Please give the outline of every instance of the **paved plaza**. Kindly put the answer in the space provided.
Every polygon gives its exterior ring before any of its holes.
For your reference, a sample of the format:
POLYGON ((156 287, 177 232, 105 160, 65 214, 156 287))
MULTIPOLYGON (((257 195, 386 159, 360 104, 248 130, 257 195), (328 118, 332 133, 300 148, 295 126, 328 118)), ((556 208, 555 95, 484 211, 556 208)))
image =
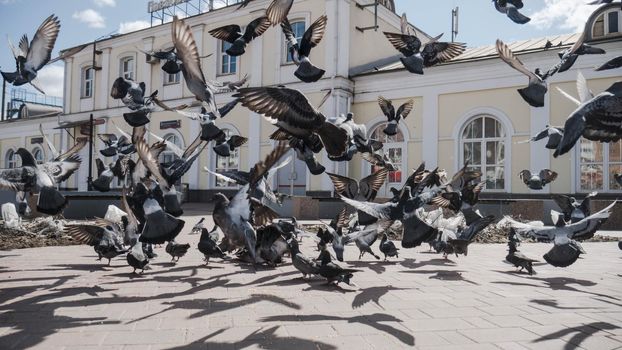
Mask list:
MULTIPOLYGON (((450 349, 612 349, 622 347, 622 275, 619 266, 622 253, 615 243, 584 243, 588 255, 565 270, 538 263, 535 277, 516 272, 513 267, 503 262, 506 252, 505 245, 473 245, 467 257, 445 259, 427 251, 427 247, 401 251, 400 257, 389 262, 376 261, 367 256, 359 262, 357 247, 347 247, 345 265, 362 270, 353 279, 356 286, 327 286, 320 277, 305 282, 289 262, 274 269, 246 265, 217 259, 205 266, 196 247, 199 236, 187 234, 199 216, 187 216, 187 228, 177 240, 193 244, 190 253, 174 265, 162 247, 143 276, 133 276, 124 256, 114 259, 110 267, 98 261, 92 248, 87 246, 52 247, 0 252, 0 349, 195 349, 450 349)), ((540 258, 551 246, 545 244, 524 244, 519 248, 527 255, 540 258)), ((305 239, 301 247, 307 255, 317 256, 312 239, 305 239)))

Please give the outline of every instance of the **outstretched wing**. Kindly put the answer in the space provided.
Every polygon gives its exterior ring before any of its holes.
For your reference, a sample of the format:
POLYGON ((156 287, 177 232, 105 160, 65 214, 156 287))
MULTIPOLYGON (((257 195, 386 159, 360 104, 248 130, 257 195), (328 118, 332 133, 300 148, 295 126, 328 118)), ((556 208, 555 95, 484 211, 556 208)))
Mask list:
POLYGON ((377 193, 384 184, 386 179, 389 172, 387 168, 382 168, 370 175, 362 179, 359 184, 359 192, 367 201, 374 200, 377 194, 377 193))
POLYGON ((506 44, 501 41, 502 40, 497 39, 496 44, 496 48, 498 52, 501 59, 513 68, 518 71, 524 74, 530 78, 530 80, 535 80, 537 81, 542 80, 536 74, 528 70, 520 60, 514 54, 506 44))
POLYGON ((54 15, 50 15, 41 25, 38 29, 28 49, 28 52, 26 58, 26 64, 30 65, 37 71, 39 70, 49 62, 54 45, 60 30, 60 20, 54 15))

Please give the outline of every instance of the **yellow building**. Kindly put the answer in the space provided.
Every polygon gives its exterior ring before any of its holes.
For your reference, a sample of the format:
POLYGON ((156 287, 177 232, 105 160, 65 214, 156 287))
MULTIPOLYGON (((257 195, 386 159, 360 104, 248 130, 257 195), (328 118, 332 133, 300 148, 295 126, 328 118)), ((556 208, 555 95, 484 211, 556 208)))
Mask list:
MULTIPOLYGON (((301 90, 314 103, 318 103, 327 90, 332 89, 331 97, 321 110, 330 120, 350 111, 354 113, 356 122, 365 124, 370 134, 385 142, 385 149, 401 169, 391 174, 380 196, 387 196, 388 188, 401 186, 413 168, 425 161, 429 169, 438 166, 452 174, 467 160, 481 169, 489 181, 485 196, 505 198, 535 197, 516 175, 523 169, 535 171, 548 168, 558 171, 560 177, 541 193, 580 193, 593 191, 619 193, 621 189, 613 181, 611 173, 622 172, 621 144, 582 143, 566 155, 555 160, 542 143, 518 143, 541 131, 548 124, 561 126, 575 106, 557 91, 556 86, 576 95, 575 82, 579 70, 585 75, 592 90, 599 93, 621 77, 620 69, 595 73, 593 67, 622 54, 622 20, 619 5, 604 5, 589 21, 592 29, 587 42, 607 50, 607 55, 580 56, 572 70, 551 77, 545 107, 531 109, 515 91, 527 84, 528 79, 499 60, 493 45, 470 49, 449 63, 427 69, 422 76, 408 73, 402 66, 395 50, 384 36, 383 31, 400 32, 400 19, 391 0, 381 1, 375 13, 374 0, 296 0, 289 15, 294 30, 301 35, 314 20, 326 13, 329 19, 324 39, 311 53, 313 63, 327 71, 317 83, 305 84, 294 78, 295 66, 288 60, 285 39, 279 26, 271 28, 248 46, 246 54, 236 59, 225 54, 226 45, 209 35, 207 31, 228 24, 246 25, 266 8, 271 0, 256 0, 240 11, 235 4, 183 19, 191 26, 201 55, 213 54, 201 61, 207 79, 224 82, 250 75, 250 86, 282 85, 301 90), (376 101, 379 94, 399 105, 412 97, 415 101, 414 111, 400 126, 400 134, 387 139, 381 132, 385 120, 376 101), (378 30, 359 30, 377 22, 378 30)), ((39 123, 59 148, 67 148, 80 133, 91 114, 102 123, 96 127, 96 133, 117 132, 112 122, 129 132, 130 128, 121 117, 127 110, 121 102, 110 97, 110 89, 115 78, 124 76, 146 84, 148 93, 157 90, 159 98, 171 106, 193 102, 194 98, 184 84, 183 76, 163 73, 160 63, 139 52, 172 47, 170 22, 146 29, 97 41, 94 63, 92 44, 65 61, 64 113, 60 117, 11 120, 4 123, 0 146, 0 161, 7 166, 12 165, 12 152, 18 147, 33 148, 29 140, 37 136, 39 123), (59 124, 70 130, 55 129, 59 124)), ((269 137, 275 128, 259 116, 238 105, 226 118, 217 122, 220 127, 249 138, 238 154, 228 159, 220 159, 210 150, 204 151, 197 162, 181 181, 189 185, 191 200, 207 201, 215 191, 232 190, 201 169, 248 169, 270 151, 273 144, 269 137)), ((311 176, 302 162, 297 161, 279 172, 273 183, 279 191, 312 198, 332 197, 332 184, 327 175, 311 176)), ((573 44, 578 34, 507 43, 528 67, 546 69, 558 62, 557 52, 573 44), (549 51, 543 48, 548 39, 555 45, 549 51)), ((149 131, 184 148, 198 135, 198 123, 172 112, 152 113, 149 131)), ((371 167, 357 155, 347 164, 329 162, 325 155, 319 156, 328 171, 359 178, 369 174, 371 167)), ((85 161, 78 174, 68 181, 66 187, 85 191, 88 168, 85 161)), ((231 101, 231 92, 216 95, 217 104, 221 105, 231 101)), ((94 148, 95 156, 103 145, 98 139, 94 148)), ((425 42, 428 35, 418 30, 417 35, 425 42)), ((86 148, 81 157, 89 159, 86 148)))

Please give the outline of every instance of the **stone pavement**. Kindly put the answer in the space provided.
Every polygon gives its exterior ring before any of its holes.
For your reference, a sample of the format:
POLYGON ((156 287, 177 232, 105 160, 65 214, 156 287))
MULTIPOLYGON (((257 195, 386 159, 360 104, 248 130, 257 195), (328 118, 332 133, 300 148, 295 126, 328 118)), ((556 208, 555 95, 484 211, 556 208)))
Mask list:
MULTIPOLYGON (((357 262, 357 247, 347 247, 345 265, 363 270, 352 279, 357 286, 328 286, 319 278, 304 282, 289 262, 275 269, 245 265, 217 259, 205 267, 196 246, 199 236, 187 234, 198 216, 191 216, 178 241, 192 243, 191 252, 177 264, 172 263, 162 247, 158 249, 159 256, 143 276, 132 275, 124 257, 113 260, 111 267, 97 261, 93 248, 85 246, 36 248, 0 253, 0 349, 258 349, 392 349, 407 348, 430 349, 612 349, 622 347, 622 277, 619 266, 622 253, 615 243, 585 243, 586 256, 567 269, 538 264, 535 277, 517 272, 503 261, 506 251, 504 245, 473 245, 467 257, 445 259, 422 248, 401 251, 400 257, 389 262, 376 261, 368 256, 357 262)), ((522 244, 521 251, 530 256, 539 257, 550 248, 548 244, 522 244)), ((317 255, 312 240, 305 238, 301 249, 308 255, 317 255)))

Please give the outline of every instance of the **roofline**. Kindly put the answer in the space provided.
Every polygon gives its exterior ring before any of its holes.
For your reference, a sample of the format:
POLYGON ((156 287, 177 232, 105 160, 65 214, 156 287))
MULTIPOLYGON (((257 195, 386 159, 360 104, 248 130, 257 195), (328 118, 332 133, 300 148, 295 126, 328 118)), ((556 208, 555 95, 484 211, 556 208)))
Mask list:
MULTIPOLYGON (((488 55, 464 59, 458 59, 437 65, 438 66, 456 65, 457 64, 483 61, 497 58, 500 56, 497 54, 491 54, 493 55, 488 55)), ((402 66, 401 68, 396 68, 384 70, 372 71, 353 75, 349 78, 354 78, 359 77, 387 73, 392 73, 406 70, 406 68, 402 66)), ((553 51, 550 49, 546 50, 543 48, 539 48, 535 49, 530 49, 518 51, 513 51, 517 55, 522 55, 531 54, 549 51, 553 51)), ((595 43, 599 44, 622 41, 622 36, 611 38, 604 38, 595 40, 591 40, 590 43, 595 43)), ((556 46, 555 49, 563 49, 571 47, 574 43, 571 43, 560 46, 556 46)))

